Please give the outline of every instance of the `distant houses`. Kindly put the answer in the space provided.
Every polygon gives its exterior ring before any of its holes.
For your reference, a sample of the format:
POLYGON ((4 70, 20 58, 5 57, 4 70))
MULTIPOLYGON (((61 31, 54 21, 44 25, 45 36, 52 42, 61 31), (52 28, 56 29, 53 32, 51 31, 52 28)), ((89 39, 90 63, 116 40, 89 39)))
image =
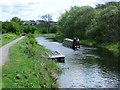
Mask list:
POLYGON ((37 21, 33 20, 26 20, 22 22, 24 23, 22 24, 27 25, 47 25, 48 23, 53 24, 57 24, 57 22, 51 21, 48 22, 43 20, 35 20, 37 21))
POLYGON ((24 23, 22 24, 27 25, 36 25, 36 21, 32 20, 27 20, 22 22, 24 23))
POLYGON ((38 26, 39 24, 43 25, 47 24, 47 22, 43 20, 37 20, 36 23, 38 26))
POLYGON ((29 21, 23 21, 23 25, 31 25, 31 22, 29 21))

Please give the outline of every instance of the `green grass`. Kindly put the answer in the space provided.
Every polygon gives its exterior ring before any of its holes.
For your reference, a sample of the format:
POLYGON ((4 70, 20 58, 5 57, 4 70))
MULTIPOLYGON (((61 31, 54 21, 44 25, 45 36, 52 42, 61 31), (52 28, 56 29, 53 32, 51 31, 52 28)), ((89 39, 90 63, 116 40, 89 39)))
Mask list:
POLYGON ((102 48, 105 48, 112 52, 114 52, 112 53, 116 56, 118 56, 119 51, 118 47, 120 46, 116 43, 117 44, 113 43, 106 43, 108 44, 105 43, 100 45, 102 48))
POLYGON ((80 44, 91 46, 95 46, 96 44, 96 42, 92 40, 80 40, 80 44))
POLYGON ((26 36, 25 38, 10 48, 9 57, 10 60, 3 66, 2 71, 2 87, 5 88, 54 88, 58 86, 56 85, 52 75, 53 72, 58 73, 59 71, 59 69, 56 64, 52 61, 47 59, 46 57, 46 53, 48 53, 48 50, 44 49, 45 48, 41 46, 36 44, 32 46, 28 42, 29 39, 26 36), (31 47, 33 48, 30 48, 31 47))
POLYGON ((18 36, 14 34, 8 34, 10 33, 6 34, 0 35, 0 47, 10 42, 18 37, 18 36))
POLYGON ((54 39, 55 38, 55 34, 41 34, 38 36, 42 36, 47 38, 48 39, 54 39))
POLYGON ((117 43, 104 43, 98 44, 94 41, 90 40, 81 40, 81 44, 83 44, 89 46, 93 46, 102 48, 106 49, 110 51, 116 56, 117 56, 119 51, 118 47, 120 47, 117 43))
POLYGON ((38 34, 38 33, 34 36, 39 36, 46 37, 48 39, 53 39, 54 41, 61 42, 62 44, 63 38, 59 37, 61 36, 54 33, 55 34, 38 34))
POLYGON ((2 89, 2 66, 0 66, 0 90, 2 89))

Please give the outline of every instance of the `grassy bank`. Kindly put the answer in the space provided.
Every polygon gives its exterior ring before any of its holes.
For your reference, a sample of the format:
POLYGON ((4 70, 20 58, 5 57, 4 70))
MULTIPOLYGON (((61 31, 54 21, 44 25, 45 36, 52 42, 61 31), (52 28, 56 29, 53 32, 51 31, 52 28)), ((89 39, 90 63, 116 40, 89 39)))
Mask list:
POLYGON ((2 34, 4 35, 0 35, 0 47, 10 42, 18 37, 17 35, 13 34, 2 34))
POLYGON ((0 66, 0 90, 2 89, 2 66, 0 66))
POLYGON ((35 36, 39 36, 46 37, 48 39, 54 39, 55 38, 55 34, 39 34, 41 35, 37 35, 35 36))
POLYGON ((55 80, 53 76, 54 76, 53 73, 58 73, 59 71, 59 69, 54 62, 47 59, 46 56, 47 56, 46 53, 48 53, 48 50, 44 49, 45 48, 41 46, 36 44, 35 40, 32 35, 28 35, 28 37, 26 37, 22 40, 16 44, 11 48, 10 49, 9 56, 10 60, 3 66, 2 71, 3 69, 2 76, 3 88, 54 88, 58 86, 55 84, 55 80))
POLYGON ((116 44, 112 43, 103 43, 105 44, 101 44, 100 47, 104 48, 112 52, 114 52, 112 53, 116 56, 118 56, 119 51, 118 47, 120 47, 116 42, 116 44))
POLYGON ((106 49, 113 53, 115 56, 118 56, 119 49, 117 48, 120 47, 117 43, 104 43, 98 44, 94 41, 90 40, 81 40, 81 44, 83 44, 89 46, 93 46, 106 49))
POLYGON ((39 36, 46 37, 48 39, 53 39, 54 41, 61 42, 63 41, 63 38, 62 38, 58 35, 55 33, 53 34, 37 34, 34 36, 39 36))

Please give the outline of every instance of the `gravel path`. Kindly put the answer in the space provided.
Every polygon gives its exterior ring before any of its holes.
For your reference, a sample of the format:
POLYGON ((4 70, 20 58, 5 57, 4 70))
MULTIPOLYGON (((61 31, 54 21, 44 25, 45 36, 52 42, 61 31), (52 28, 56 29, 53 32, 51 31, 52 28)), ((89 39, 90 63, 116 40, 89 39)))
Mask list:
POLYGON ((9 48, 23 38, 25 37, 23 36, 19 38, 17 38, 17 39, 12 41, 12 42, 9 43, 0 48, 0 66, 5 64, 5 63, 8 59, 8 54, 9 48))

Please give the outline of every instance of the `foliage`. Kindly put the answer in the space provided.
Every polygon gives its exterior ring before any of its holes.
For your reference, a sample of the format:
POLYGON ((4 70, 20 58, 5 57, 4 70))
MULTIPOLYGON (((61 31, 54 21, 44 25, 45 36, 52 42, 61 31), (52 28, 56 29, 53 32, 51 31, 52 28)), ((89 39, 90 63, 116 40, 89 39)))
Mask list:
POLYGON ((67 11, 61 15, 58 22, 56 38, 54 38, 58 41, 62 41, 62 40, 67 37, 68 38, 79 37, 82 42, 82 44, 84 44, 92 46, 97 46, 101 45, 101 48, 104 43, 105 43, 104 49, 105 48, 106 48, 113 51, 115 53, 120 53, 120 18, 120 2, 115 2, 110 1, 112 2, 107 2, 104 4, 99 4, 94 8, 93 8, 89 6, 82 6, 80 7, 76 6, 69 8, 71 9, 67 11), (108 44, 110 45, 106 45, 106 43, 108 44), (118 49, 117 47, 118 45, 118 49))
MULTIPOLYGON (((50 31, 50 25, 51 27, 50 21, 52 21, 52 16, 50 14, 46 14, 41 17, 41 18, 45 20, 47 24, 47 29, 48 27, 47 32, 48 33, 50 33, 49 29, 50 31)), ((46 33, 45 31, 44 33, 46 33)))
POLYGON ((2 34, 2 22, 0 20, 0 34, 2 34))
POLYGON ((23 21, 19 18, 17 17, 13 17, 10 21, 9 23, 8 21, 2 22, 2 34, 7 33, 13 33, 18 35, 22 33, 33 33, 38 29, 34 26, 29 26, 23 25, 23 21))
POLYGON ((21 30, 20 32, 20 25, 18 23, 14 22, 3 22, 2 25, 2 31, 3 35, 5 33, 11 33, 20 34, 21 30))
POLYGON ((18 36, 14 34, 8 34, 10 33, 6 34, 0 35, 0 44, 1 42, 0 47, 10 42, 18 37, 18 36))
POLYGON ((23 32, 28 34, 29 33, 33 33, 34 35, 34 32, 38 29, 34 26, 23 26, 23 32))
POLYGON ((59 23, 59 28, 61 29, 61 33, 62 32, 64 37, 67 37, 72 38, 76 36, 81 38, 82 39, 86 38, 85 37, 85 31, 86 27, 90 22, 93 15, 92 16, 93 11, 94 11, 92 7, 88 6, 84 6, 80 7, 74 6, 75 7, 71 7, 70 11, 66 11, 60 18, 59 23))
POLYGON ((41 17, 41 18, 48 22, 52 20, 52 16, 50 14, 46 14, 41 17))
POLYGON ((55 35, 55 36, 54 40, 60 42, 62 42, 64 39, 63 34, 61 32, 57 32, 55 35))
POLYGON ((46 34, 48 30, 47 25, 34 25, 36 26, 31 26, 33 27, 37 30, 34 30, 34 33, 37 34, 46 34))
POLYGON ((13 17, 10 21, 11 22, 15 22, 20 24, 21 26, 22 24, 23 23, 21 19, 17 17, 13 17))
POLYGON ((50 33, 57 33, 57 25, 51 25, 49 32, 50 33))
POLYGON ((25 52, 27 56, 32 58, 33 57, 35 56, 35 52, 34 48, 36 44, 37 43, 33 34, 28 34, 27 38, 28 37, 26 40, 26 46, 24 52, 24 54, 25 52))
POLYGON ((91 46, 96 46, 96 42, 92 40, 88 39, 90 40, 86 39, 88 40, 82 40, 81 39, 80 44, 91 46))
POLYGON ((46 21, 46 24, 40 25, 24 25, 22 20, 19 18, 18 17, 14 17, 9 21, 2 22, 1 26, 2 24, 2 34, 9 33, 13 33, 18 35, 22 33, 27 33, 27 34, 31 33, 35 34, 34 33, 42 34, 41 33, 45 34, 48 33, 56 33, 57 31, 57 26, 55 24, 51 24, 52 21, 49 20, 53 20, 52 19, 51 15, 47 15, 43 16, 46 21))
POLYGON ((45 37, 48 39, 54 39, 55 38, 55 34, 40 34, 40 36, 45 37))
POLYGON ((106 6, 109 4, 107 4, 103 6, 105 7, 103 8, 102 6, 102 10, 100 7, 100 9, 96 9, 95 13, 96 13, 95 17, 87 28, 86 35, 87 36, 92 39, 96 40, 96 41, 101 43, 106 42, 116 42, 118 41, 117 37, 118 39, 118 7, 113 4, 112 4, 108 6, 106 6))
POLYGON ((98 43, 103 43, 107 42, 110 43, 114 43, 118 42, 119 36, 120 36, 119 31, 120 33, 120 25, 118 24, 120 20, 119 19, 120 7, 120 3, 118 2, 108 2, 104 4, 100 4, 96 5, 96 8, 93 8, 89 6, 76 7, 78 6, 70 7, 72 8, 68 11, 67 11, 60 16, 58 23, 58 32, 61 33, 61 38, 64 37, 64 38, 67 37, 69 38, 78 37, 81 39, 91 39, 98 43))

